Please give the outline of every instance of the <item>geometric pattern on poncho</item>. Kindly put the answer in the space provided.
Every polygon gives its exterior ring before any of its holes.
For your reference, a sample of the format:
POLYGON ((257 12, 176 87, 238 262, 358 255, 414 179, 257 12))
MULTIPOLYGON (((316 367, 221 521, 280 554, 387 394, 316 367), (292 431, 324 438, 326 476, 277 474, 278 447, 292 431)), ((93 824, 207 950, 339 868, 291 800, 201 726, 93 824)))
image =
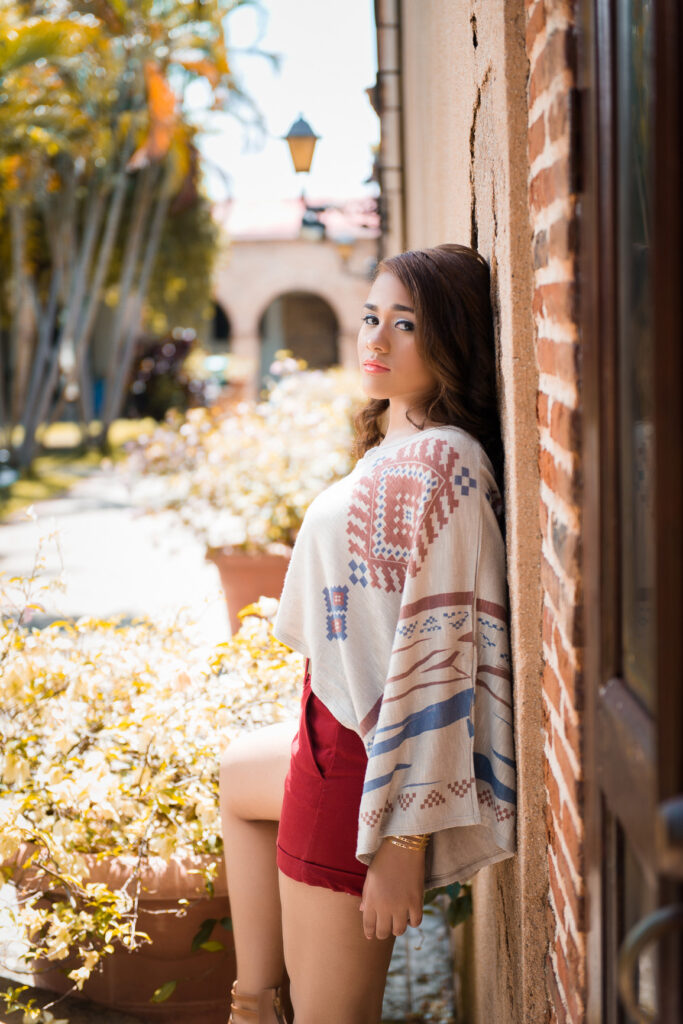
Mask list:
POLYGON ((438 535, 459 503, 458 493, 465 497, 478 486, 467 467, 461 467, 455 472, 459 454, 443 439, 425 438, 410 446, 402 457, 380 460, 372 473, 361 480, 353 491, 347 525, 350 553, 360 559, 371 586, 390 592, 402 591, 407 573, 414 578, 422 565, 429 546, 438 535))

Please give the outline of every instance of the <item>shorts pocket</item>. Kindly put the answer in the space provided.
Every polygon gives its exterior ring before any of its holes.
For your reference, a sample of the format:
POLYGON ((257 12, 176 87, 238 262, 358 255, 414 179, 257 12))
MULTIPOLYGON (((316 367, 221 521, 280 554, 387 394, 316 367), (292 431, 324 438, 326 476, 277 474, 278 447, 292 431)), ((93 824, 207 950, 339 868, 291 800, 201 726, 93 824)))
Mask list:
POLYGON ((311 763, 321 779, 326 779, 333 769, 339 730, 339 724, 315 695, 310 688, 305 700, 303 712, 303 726, 306 736, 306 742, 311 763))

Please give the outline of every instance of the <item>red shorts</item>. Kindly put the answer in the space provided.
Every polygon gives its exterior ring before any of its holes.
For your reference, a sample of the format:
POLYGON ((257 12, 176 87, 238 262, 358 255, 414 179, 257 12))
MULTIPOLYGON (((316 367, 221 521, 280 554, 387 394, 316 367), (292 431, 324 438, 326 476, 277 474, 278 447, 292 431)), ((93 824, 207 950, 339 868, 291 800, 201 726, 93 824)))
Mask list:
POLYGON ((360 896, 368 867, 355 858, 359 810, 367 760, 364 744, 356 732, 342 726, 311 690, 308 660, 305 669, 299 728, 293 742, 289 772, 286 778, 282 813, 278 831, 277 865, 284 874, 298 881, 360 896))

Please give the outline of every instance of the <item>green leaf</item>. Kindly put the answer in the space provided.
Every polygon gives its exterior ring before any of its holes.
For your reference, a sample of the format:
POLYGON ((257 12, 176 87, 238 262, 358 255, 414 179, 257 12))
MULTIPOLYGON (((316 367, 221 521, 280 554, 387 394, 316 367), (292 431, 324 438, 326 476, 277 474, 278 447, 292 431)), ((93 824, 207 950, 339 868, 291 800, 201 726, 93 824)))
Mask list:
POLYGON ((165 983, 155 991, 150 1001, 156 1003, 160 1003, 165 1001, 174 993, 177 983, 176 979, 165 983))
POLYGON ((200 947, 202 949, 209 952, 218 952, 223 950, 224 948, 223 944, 219 941, 215 940, 208 940, 210 941, 203 942, 200 947))
POLYGON ((208 918, 203 921, 193 939, 191 945, 191 950, 194 951, 198 950, 210 937, 217 920, 212 918, 208 918))
POLYGON ((219 922, 223 928, 229 931, 233 931, 233 926, 231 918, 226 916, 226 917, 221 918, 219 922))
POLYGON ((455 900, 451 902, 447 912, 448 923, 453 928, 467 919, 472 913, 473 908, 471 890, 468 888, 455 900))

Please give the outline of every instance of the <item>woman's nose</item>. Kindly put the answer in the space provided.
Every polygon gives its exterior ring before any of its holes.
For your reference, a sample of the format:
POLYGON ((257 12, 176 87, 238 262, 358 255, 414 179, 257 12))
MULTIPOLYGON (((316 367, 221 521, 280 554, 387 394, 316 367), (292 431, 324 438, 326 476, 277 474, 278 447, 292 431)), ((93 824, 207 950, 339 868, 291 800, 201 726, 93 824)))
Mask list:
POLYGON ((366 346, 369 350, 374 351, 386 350, 387 346, 387 340, 382 327, 378 324, 372 331, 366 339, 366 346))

